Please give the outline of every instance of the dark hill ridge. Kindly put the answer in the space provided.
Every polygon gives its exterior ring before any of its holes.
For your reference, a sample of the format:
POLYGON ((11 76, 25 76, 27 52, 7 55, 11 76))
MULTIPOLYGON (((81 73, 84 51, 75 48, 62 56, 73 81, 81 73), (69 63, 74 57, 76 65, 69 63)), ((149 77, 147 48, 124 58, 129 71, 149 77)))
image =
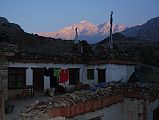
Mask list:
POLYGON ((7 22, 3 23, 0 22, 0 33, 1 39, 4 39, 10 42, 15 44, 18 48, 19 50, 40 52, 41 53, 54 54, 58 53, 59 54, 64 54, 69 52, 70 50, 68 49, 72 46, 73 42, 72 41, 68 41, 57 39, 42 37, 24 32, 19 25, 12 23, 7 22))
POLYGON ((136 26, 129 28, 126 29, 121 33, 128 37, 134 37, 138 38, 142 40, 153 41, 159 41, 159 33, 158 35, 159 27, 159 17, 155 17, 157 18, 153 18, 147 21, 145 24, 136 26))
POLYGON ((0 17, 0 22, 1 24, 5 23, 9 23, 7 19, 4 17, 0 17))
POLYGON ((48 60, 60 62, 64 59, 67 59, 63 61, 65 62, 69 62, 67 61, 74 62, 80 62, 80 59, 76 59, 79 58, 79 57, 76 58, 76 55, 72 56, 74 54, 72 51, 73 45, 73 41, 71 40, 67 40, 56 39, 44 37, 39 36, 35 34, 35 35, 24 32, 24 31, 19 25, 12 23, 7 22, 7 19, 2 18, 0 17, 1 22, 0 23, 0 45, 2 48, 2 41, 7 41, 5 42, 10 43, 16 45, 18 50, 14 59, 17 60, 22 60, 20 59, 27 60, 42 60, 46 62, 48 60))
MULTIPOLYGON (((159 66, 159 42, 157 41, 151 41, 143 40, 138 38, 128 37, 125 36, 120 33, 114 33, 112 39, 113 37, 114 48, 115 54, 118 58, 123 60, 124 59, 128 58, 134 60, 135 60, 140 63, 148 64, 150 65, 159 66)), ((106 53, 109 54, 109 41, 109 37, 94 45, 93 46, 93 47, 98 54, 101 54, 106 55, 106 53), (104 52, 104 54, 103 51, 108 51, 108 52, 104 52)))

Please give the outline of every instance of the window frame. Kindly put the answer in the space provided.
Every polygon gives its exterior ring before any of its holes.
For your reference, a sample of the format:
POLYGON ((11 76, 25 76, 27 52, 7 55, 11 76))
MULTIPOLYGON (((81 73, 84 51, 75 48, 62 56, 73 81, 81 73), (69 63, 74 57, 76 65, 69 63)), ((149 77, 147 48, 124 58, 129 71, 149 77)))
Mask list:
POLYGON ((95 78, 95 76, 94 69, 87 69, 87 79, 90 80, 94 80, 95 78))
POLYGON ((24 68, 20 67, 21 68, 13 67, 9 67, 8 70, 8 89, 16 89, 21 88, 26 86, 26 69, 28 68, 24 68))

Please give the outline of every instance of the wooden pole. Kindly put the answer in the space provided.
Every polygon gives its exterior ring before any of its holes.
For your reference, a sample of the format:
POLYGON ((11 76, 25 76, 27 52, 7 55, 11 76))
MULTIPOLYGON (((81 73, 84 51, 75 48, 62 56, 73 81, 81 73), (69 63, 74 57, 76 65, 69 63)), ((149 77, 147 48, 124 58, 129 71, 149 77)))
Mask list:
POLYGON ((113 19, 112 14, 113 16, 113 12, 111 10, 110 21, 110 42, 109 40, 110 49, 113 49, 113 45, 112 34, 112 29, 113 19))

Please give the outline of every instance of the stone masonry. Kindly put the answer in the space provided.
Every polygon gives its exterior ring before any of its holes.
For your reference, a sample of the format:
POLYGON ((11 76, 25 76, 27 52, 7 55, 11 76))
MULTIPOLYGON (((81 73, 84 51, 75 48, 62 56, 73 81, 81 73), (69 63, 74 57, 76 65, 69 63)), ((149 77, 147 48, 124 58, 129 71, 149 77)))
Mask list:
POLYGON ((0 58, 0 120, 3 120, 4 118, 4 101, 7 100, 8 96, 8 63, 6 58, 2 56, 0 58))

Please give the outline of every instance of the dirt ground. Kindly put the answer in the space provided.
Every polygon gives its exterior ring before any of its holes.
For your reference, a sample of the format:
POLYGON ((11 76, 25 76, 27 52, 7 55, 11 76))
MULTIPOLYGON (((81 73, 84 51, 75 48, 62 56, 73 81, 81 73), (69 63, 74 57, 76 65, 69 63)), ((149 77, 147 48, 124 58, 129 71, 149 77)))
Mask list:
POLYGON ((23 108, 33 103, 34 102, 38 101, 36 100, 40 101, 44 101, 49 99, 51 97, 43 96, 35 96, 30 98, 16 99, 8 100, 8 103, 15 106, 12 113, 8 114, 5 114, 5 119, 8 120, 16 120, 17 117, 19 113, 22 109, 25 109, 23 108))

